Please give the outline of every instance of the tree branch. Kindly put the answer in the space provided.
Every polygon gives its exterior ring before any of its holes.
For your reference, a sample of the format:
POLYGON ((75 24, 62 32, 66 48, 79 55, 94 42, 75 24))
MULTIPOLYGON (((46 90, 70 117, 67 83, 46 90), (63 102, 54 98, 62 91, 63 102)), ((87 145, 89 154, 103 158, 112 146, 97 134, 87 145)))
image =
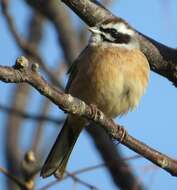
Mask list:
POLYGON ((66 62, 66 63, 70 65, 72 63, 76 56, 79 52, 79 47, 80 45, 78 39, 77 33, 74 27, 72 22, 67 8, 60 2, 58 3, 57 1, 53 0, 40 1, 30 0, 25 0, 28 4, 38 11, 44 16, 51 21, 55 28, 58 35, 59 43, 62 47, 62 48, 66 62))
POLYGON ((38 52, 37 48, 34 43, 31 43, 20 35, 17 30, 16 27, 14 20, 10 13, 8 8, 9 4, 8 0, 2 0, 1 2, 2 12, 4 15, 8 25, 9 29, 17 44, 25 54, 32 58, 33 60, 37 61, 53 83, 61 87, 62 87, 58 80, 53 73, 48 67, 45 63, 44 61, 38 52))
POLYGON ((31 85, 43 95, 47 97, 55 104, 60 107, 63 111, 83 117, 93 121, 98 124, 102 126, 111 137, 119 141, 126 146, 132 150, 140 154, 152 162, 165 170, 174 176, 177 176, 177 161, 151 148, 145 144, 134 138, 127 133, 125 135, 123 139, 122 138, 124 133, 124 129, 121 125, 116 125, 112 120, 107 118, 101 111, 97 109, 93 109, 93 107, 86 104, 82 101, 77 98, 72 97, 70 94, 66 94, 55 87, 47 83, 44 79, 38 72, 39 67, 37 63, 30 64, 25 57, 21 57, 16 60, 16 64, 12 67, 6 67, 0 66, 0 80, 9 83, 20 83, 25 82, 31 85))
POLYGON ((94 144, 97 149, 103 151, 100 151, 100 154, 109 170, 111 176, 114 181, 115 184, 121 188, 119 189, 126 189, 126 190, 130 189, 134 189, 135 186, 137 190, 141 190, 145 189, 144 187, 133 173, 133 171, 130 166, 125 160, 128 161, 122 155, 120 150, 109 137, 109 134, 106 133, 103 128, 97 125, 93 124, 92 124, 87 127, 87 130, 92 137, 93 137, 95 144, 94 144))
POLYGON ((22 188, 20 189, 29 190, 28 186, 26 186, 26 184, 24 182, 20 181, 21 180, 17 177, 13 175, 7 170, 3 168, 0 167, 0 172, 4 174, 5 175, 20 187, 22 188))
POLYGON ((63 123, 63 120, 41 114, 34 114, 28 113, 12 107, 10 107, 0 104, 0 110, 3 112, 10 114, 15 115, 19 117, 22 117, 24 119, 28 119, 36 121, 45 121, 53 123, 57 125, 61 125, 59 124, 63 123))
MULTIPOLYGON (((177 49, 174 49, 166 46, 142 34, 134 29, 135 32, 139 41, 140 47, 142 51, 146 56, 149 62, 151 69, 155 72, 165 77, 172 82, 176 87, 177 85, 177 49)), ((86 24, 90 26, 94 26, 99 23, 110 18, 115 18, 116 16, 114 15, 108 10, 95 0, 62 0, 65 4, 71 8, 86 24)), ((123 18, 118 18, 123 22, 127 22, 122 19, 123 18)))
MULTIPOLYGON (((111 163, 109 163, 105 164, 107 163, 103 163, 99 164, 87 167, 82 168, 75 171, 69 173, 75 176, 79 175, 80 174, 87 173, 85 172, 90 172, 103 167, 104 167, 111 163)), ((37 190, 41 190, 50 189, 48 188, 52 187, 58 183, 59 182, 58 178, 57 180, 55 179, 54 181, 50 182, 46 185, 45 185, 39 189, 37 190)), ((136 155, 135 155, 127 158, 122 158, 122 162, 123 160, 124 162, 130 160, 128 161, 140 158, 142 156, 136 155)), ((68 178, 68 177, 72 177, 71 176, 70 174, 69 176, 67 171, 66 174, 60 181, 62 180, 62 181, 68 178)), ((119 166, 121 167, 121 170, 127 170, 127 167, 124 167, 123 165, 119 166)), ((135 185, 135 184, 129 188, 130 189, 134 189, 135 185)), ((138 186, 136 186, 136 189, 138 189, 138 186)), ((124 186, 125 188, 125 185, 124 186)))

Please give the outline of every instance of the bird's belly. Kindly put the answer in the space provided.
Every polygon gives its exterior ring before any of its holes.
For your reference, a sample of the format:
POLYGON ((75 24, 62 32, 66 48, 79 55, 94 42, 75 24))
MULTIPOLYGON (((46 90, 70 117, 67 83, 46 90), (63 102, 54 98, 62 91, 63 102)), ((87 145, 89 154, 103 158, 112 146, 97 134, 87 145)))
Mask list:
MULTIPOLYGON (((94 75, 95 77, 91 81, 92 85, 90 85, 90 88, 88 88, 89 93, 94 95, 89 101, 88 99, 88 103, 92 103, 97 105, 99 109, 101 109, 107 116, 111 117, 115 117, 122 114, 126 113, 129 110, 130 106, 130 101, 126 92, 126 91, 130 89, 125 89, 124 87, 125 79, 124 81, 124 76, 120 73, 115 76, 112 76, 116 74, 116 73, 111 72, 111 73, 104 72, 104 76, 100 78, 100 76, 94 75)), ((98 75, 103 74, 102 72, 98 75)))
MULTIPOLYGON (((135 50, 129 51, 125 51, 123 55, 120 52, 124 50, 119 50, 120 53, 115 56, 105 57, 109 55, 103 50, 99 56, 91 54, 88 58, 88 60, 84 59, 83 64, 80 64, 77 75, 71 85, 69 91, 72 95, 77 97, 83 100, 88 104, 94 104, 105 113, 108 117, 112 117, 112 118, 125 113, 130 109, 131 110, 138 105, 140 99, 143 94, 145 89, 147 85, 149 73, 149 68, 147 60, 141 52, 135 50), (133 58, 136 52, 137 59, 133 58), (111 60, 108 63, 107 60, 111 60)), ((107 51, 111 51, 108 48, 107 51)))
POLYGON ((131 78, 127 78, 123 71, 121 71, 122 68, 118 66, 113 65, 114 71, 111 65, 101 65, 97 64, 97 66, 93 68, 93 67, 89 68, 85 73, 77 75, 79 76, 70 89, 70 93, 86 102, 88 104, 95 104, 101 110, 109 117, 113 118, 119 115, 126 113, 129 109, 133 109, 138 104, 139 100, 143 93, 144 89, 140 82, 141 81, 136 80, 136 77, 131 78))

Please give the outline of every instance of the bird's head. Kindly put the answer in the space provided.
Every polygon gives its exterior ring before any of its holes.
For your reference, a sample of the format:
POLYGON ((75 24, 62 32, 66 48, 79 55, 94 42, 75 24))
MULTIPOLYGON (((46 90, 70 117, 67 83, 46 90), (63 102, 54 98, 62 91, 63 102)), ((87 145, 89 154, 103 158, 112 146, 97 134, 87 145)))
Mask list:
POLYGON ((96 46, 97 45, 113 46, 125 47, 130 48, 136 48, 138 45, 135 35, 135 33, 133 29, 125 22, 120 19, 109 19, 93 27, 90 27, 89 30, 92 34, 90 40, 90 45, 96 46))

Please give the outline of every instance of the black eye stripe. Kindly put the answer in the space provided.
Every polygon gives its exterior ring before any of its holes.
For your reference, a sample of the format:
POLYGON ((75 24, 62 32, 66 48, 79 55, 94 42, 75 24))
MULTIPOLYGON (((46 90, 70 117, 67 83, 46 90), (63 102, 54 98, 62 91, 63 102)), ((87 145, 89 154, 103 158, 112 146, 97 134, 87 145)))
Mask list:
POLYGON ((126 44, 130 42, 131 38, 130 36, 126 34, 119 33, 113 38, 115 39, 114 42, 117 43, 126 43, 126 44))
POLYGON ((117 33, 117 30, 113 28, 104 28, 100 27, 100 31, 107 33, 111 33, 109 34, 113 33, 117 33))
POLYGON ((103 40, 108 42, 117 43, 123 43, 127 44, 129 43, 131 39, 130 35, 121 33, 116 30, 117 29, 111 28, 104 28, 100 27, 100 31, 104 32, 105 34, 105 35, 103 34, 101 35, 103 40), (110 34, 113 39, 113 40, 106 37, 106 33, 110 34))

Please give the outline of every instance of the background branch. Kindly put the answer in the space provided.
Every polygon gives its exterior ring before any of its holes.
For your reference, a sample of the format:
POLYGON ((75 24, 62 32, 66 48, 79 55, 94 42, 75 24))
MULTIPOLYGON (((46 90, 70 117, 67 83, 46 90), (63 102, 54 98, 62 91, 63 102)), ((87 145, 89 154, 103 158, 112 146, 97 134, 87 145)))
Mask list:
POLYGON ((108 135, 100 126, 94 124, 87 126, 87 130, 92 137, 94 140, 95 138, 95 146, 97 149, 101 149, 102 151, 100 152, 102 157, 106 164, 106 165, 109 169, 109 171, 115 183, 123 189, 135 189, 132 187, 137 187, 135 188, 139 190, 144 188, 142 185, 133 174, 133 172, 131 168, 125 161, 125 160, 120 152, 120 151, 113 142, 111 138, 108 135))
POLYGON ((23 111, 21 111, 15 108, 11 108, 7 106, 1 105, 0 103, 0 110, 10 115, 15 115, 19 117, 22 117, 23 119, 27 119, 40 121, 44 121, 51 122, 57 125, 61 125, 59 124, 63 123, 63 120, 58 119, 53 117, 46 116, 43 114, 39 115, 35 114, 26 113, 23 111))
MULTIPOLYGON (((8 8, 9 4, 9 0, 3 0, 1 1, 2 11, 3 13, 7 21, 7 22, 9 29, 17 44, 26 55, 30 57, 34 60, 38 62, 41 66, 42 68, 46 73, 53 83, 61 87, 62 85, 59 83, 57 77, 56 79, 54 74, 53 76, 53 74, 38 52, 36 45, 36 38, 34 39, 35 43, 29 43, 29 41, 22 37, 17 31, 15 23, 12 16, 11 16, 9 11, 8 8)), ((36 34, 32 37, 36 36, 37 32, 36 34)), ((40 25, 37 27, 40 28, 40 25)), ((32 31, 30 32, 34 32, 36 31, 32 31)), ((41 19, 40 20, 41 22, 41 19)))
POLYGON ((12 173, 3 168, 0 168, 0 172, 7 176, 8 178, 9 179, 13 181, 15 183, 20 187, 25 190, 28 190, 28 188, 24 183, 19 180, 19 178, 11 174, 12 173))

